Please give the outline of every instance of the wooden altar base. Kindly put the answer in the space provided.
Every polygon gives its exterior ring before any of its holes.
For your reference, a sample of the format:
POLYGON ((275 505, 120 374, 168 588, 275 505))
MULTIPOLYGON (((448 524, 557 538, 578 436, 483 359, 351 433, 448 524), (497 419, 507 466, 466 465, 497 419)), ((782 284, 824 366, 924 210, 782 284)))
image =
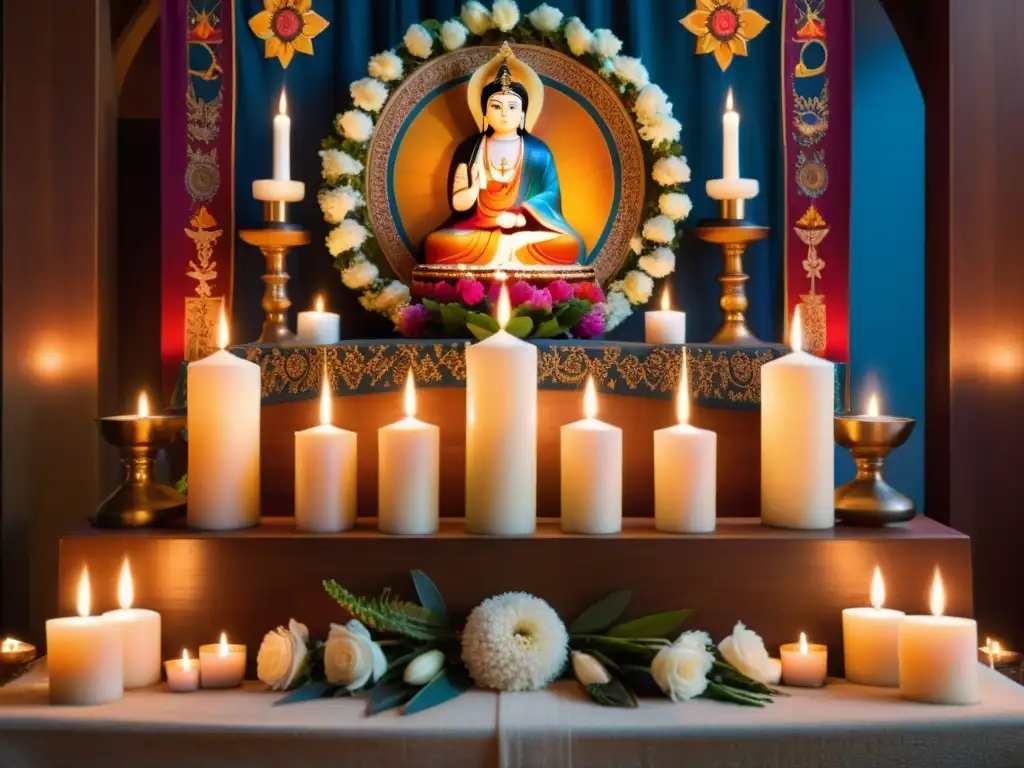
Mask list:
POLYGON ((684 607, 695 611, 686 626, 704 629, 720 640, 739 619, 760 632, 772 654, 804 630, 813 642, 828 643, 830 674, 842 675, 841 609, 868 604, 870 577, 877 563, 885 575, 888 606, 914 613, 927 613, 927 595, 935 566, 940 567, 947 587, 947 615, 972 616, 970 547, 968 537, 921 516, 902 529, 838 528, 826 531, 792 531, 762 527, 755 518, 721 519, 715 534, 680 536, 657 533, 650 519, 628 519, 620 536, 594 537, 562 534, 556 520, 544 519, 533 537, 485 538, 465 533, 462 520, 444 520, 438 536, 398 537, 377 533, 373 519, 364 519, 356 530, 331 536, 297 533, 292 518, 266 518, 259 528, 226 533, 185 530, 84 531, 64 537, 60 544, 59 593, 61 615, 74 615, 78 581, 83 564, 88 566, 93 586, 93 612, 115 608, 117 578, 123 557, 130 556, 138 605, 162 613, 164 657, 217 640, 221 631, 249 647, 249 673, 253 676, 258 645, 265 633, 292 617, 308 624, 313 635, 325 635, 328 623, 347 618, 319 586, 323 579, 334 578, 357 593, 375 595, 387 587, 412 598, 411 569, 423 569, 437 583, 458 621, 487 596, 518 589, 546 598, 567 622, 591 603, 615 589, 628 588, 635 592, 629 616, 684 607))

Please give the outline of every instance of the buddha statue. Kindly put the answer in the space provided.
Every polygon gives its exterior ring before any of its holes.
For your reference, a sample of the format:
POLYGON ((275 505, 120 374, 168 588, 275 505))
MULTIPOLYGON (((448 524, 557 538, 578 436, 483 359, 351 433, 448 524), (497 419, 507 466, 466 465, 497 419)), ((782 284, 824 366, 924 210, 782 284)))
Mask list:
POLYGON ((535 71, 515 58, 508 43, 504 43, 497 57, 478 69, 469 82, 468 103, 481 131, 458 144, 449 168, 447 187, 451 216, 424 240, 424 261, 433 268, 449 265, 468 270, 555 270, 588 264, 588 256, 582 240, 562 216, 559 180, 553 155, 545 143, 530 133, 543 105, 543 87, 535 71), (485 81, 496 70, 493 80, 485 81))

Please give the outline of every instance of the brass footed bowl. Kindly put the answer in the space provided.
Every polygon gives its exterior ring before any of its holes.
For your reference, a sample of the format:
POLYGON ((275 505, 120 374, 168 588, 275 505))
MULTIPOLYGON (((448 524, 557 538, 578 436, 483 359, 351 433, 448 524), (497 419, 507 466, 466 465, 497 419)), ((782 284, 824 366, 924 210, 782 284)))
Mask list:
POLYGON ((884 462, 891 452, 906 442, 916 425, 915 419, 896 417, 874 417, 845 415, 834 417, 834 435, 837 444, 850 450, 857 467, 857 474, 854 480, 838 488, 835 493, 835 509, 837 518, 844 524, 862 526, 880 526, 901 524, 913 519, 917 512, 913 500, 892 487, 883 477, 884 462))

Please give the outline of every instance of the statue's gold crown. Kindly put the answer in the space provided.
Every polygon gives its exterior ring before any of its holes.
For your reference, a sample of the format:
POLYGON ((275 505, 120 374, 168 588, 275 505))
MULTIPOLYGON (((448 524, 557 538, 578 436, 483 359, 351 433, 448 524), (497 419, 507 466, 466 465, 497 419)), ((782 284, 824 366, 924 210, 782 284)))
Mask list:
POLYGON ((500 93, 504 95, 512 93, 511 87, 513 80, 508 63, 509 58, 513 56, 512 49, 506 40, 502 45, 499 52, 501 60, 494 82, 500 84, 501 88, 500 93))

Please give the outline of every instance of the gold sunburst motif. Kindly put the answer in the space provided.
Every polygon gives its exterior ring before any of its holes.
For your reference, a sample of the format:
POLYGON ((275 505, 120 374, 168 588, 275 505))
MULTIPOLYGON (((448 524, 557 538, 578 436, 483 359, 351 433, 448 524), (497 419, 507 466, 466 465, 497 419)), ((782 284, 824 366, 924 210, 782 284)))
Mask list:
POLYGON ((697 36, 696 54, 712 53, 723 73, 730 65, 734 55, 747 56, 747 42, 759 35, 770 22, 748 6, 748 0, 697 0, 696 9, 679 21, 687 30, 697 36))
POLYGON ((264 0, 264 9, 249 19, 248 24, 253 33, 259 38, 265 41, 265 58, 278 58, 283 68, 287 68, 295 52, 311 55, 314 53, 312 39, 326 29, 329 23, 312 9, 312 0, 264 0))

